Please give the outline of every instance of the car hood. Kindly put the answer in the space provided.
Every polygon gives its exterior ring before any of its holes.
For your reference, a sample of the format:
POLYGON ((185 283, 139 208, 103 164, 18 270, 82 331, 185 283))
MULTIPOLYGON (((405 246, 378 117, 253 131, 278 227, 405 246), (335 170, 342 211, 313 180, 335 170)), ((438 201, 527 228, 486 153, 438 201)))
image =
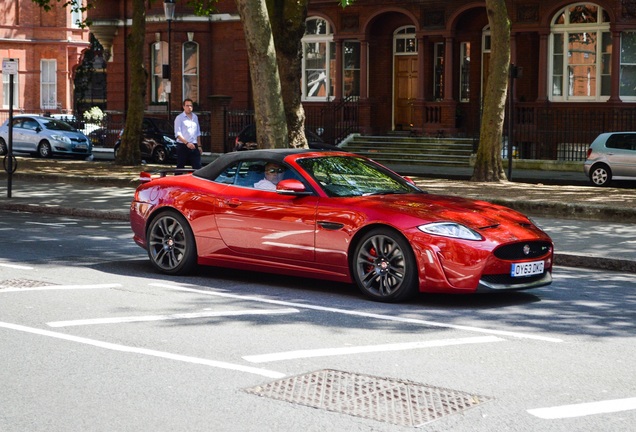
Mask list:
POLYGON ((404 228, 433 222, 450 221, 457 222, 477 231, 481 231, 487 229, 506 228, 512 231, 516 228, 528 229, 532 227, 529 223, 529 219, 521 213, 503 206, 483 201, 451 196, 428 194, 410 194, 406 195, 380 195, 362 198, 368 206, 377 208, 378 212, 389 212, 401 215, 400 220, 404 228))

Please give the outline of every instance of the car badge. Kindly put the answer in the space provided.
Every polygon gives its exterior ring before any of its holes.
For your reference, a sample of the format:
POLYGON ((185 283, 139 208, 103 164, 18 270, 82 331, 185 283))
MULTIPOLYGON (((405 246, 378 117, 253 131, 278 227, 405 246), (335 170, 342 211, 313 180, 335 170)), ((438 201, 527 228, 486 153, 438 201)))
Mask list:
POLYGON ((528 245, 524 245, 523 250, 523 252, 526 256, 530 254, 531 250, 530 246, 528 245))

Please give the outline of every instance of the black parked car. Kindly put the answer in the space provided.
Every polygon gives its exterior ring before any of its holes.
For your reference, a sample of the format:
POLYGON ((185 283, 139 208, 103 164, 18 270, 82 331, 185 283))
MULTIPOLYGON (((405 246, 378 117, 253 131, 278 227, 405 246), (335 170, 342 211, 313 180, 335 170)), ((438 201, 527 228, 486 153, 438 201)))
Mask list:
MULTIPOLYGON (((256 124, 250 124, 240 131, 235 140, 235 145, 234 150, 238 151, 258 149, 258 145, 256 137, 256 124)), ((305 130, 305 135, 310 149, 319 150, 340 150, 340 148, 331 144, 325 143, 320 136, 306 129, 305 130)))
MULTIPOLYGON (((171 122, 164 119, 159 118, 143 117, 142 130, 143 138, 140 144, 141 155, 143 159, 148 159, 155 163, 166 163, 176 160, 176 148, 177 144, 175 139, 174 128, 171 122)), ((114 147, 115 157, 116 157, 124 131, 122 130, 114 147)))

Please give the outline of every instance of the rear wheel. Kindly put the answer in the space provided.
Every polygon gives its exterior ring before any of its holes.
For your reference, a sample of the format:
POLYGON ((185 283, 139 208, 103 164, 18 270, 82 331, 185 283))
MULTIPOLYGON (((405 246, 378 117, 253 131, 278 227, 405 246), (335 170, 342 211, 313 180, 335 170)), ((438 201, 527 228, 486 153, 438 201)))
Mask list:
POLYGON ((196 265, 197 259, 197 254, 195 240, 192 230, 186 219, 180 214, 174 211, 168 211, 158 216, 153 220, 148 229, 147 234, 148 255, 153 265, 160 271, 167 274, 176 275, 186 274, 192 271, 196 265))
POLYGON ((38 145, 37 152, 38 156, 42 158, 48 158, 52 156, 52 148, 49 142, 45 140, 44 140, 38 145))
POLYGON ((610 169, 607 165, 603 164, 599 164, 592 167, 589 175, 590 177, 590 181, 596 186, 607 186, 611 183, 612 174, 610 169))
POLYGON ((415 257, 411 247, 404 237, 391 229, 379 228, 369 232, 362 237, 355 248, 352 265, 354 278, 359 289, 366 295, 376 301, 391 302, 403 301, 415 295, 418 291, 418 274, 415 257))
POLYGON ((0 156, 6 155, 8 152, 8 147, 4 139, 0 138, 0 156))

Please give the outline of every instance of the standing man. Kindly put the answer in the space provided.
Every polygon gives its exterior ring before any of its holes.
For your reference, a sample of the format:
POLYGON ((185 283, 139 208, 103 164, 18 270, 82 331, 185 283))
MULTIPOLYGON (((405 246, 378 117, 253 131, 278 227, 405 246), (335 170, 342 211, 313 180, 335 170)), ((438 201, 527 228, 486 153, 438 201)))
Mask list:
POLYGON ((188 98, 183 101, 183 112, 176 117, 174 126, 177 143, 177 169, 185 167, 186 162, 189 162, 193 169, 197 169, 201 168, 201 156, 202 150, 200 142, 201 133, 197 115, 193 113, 193 100, 188 98))

